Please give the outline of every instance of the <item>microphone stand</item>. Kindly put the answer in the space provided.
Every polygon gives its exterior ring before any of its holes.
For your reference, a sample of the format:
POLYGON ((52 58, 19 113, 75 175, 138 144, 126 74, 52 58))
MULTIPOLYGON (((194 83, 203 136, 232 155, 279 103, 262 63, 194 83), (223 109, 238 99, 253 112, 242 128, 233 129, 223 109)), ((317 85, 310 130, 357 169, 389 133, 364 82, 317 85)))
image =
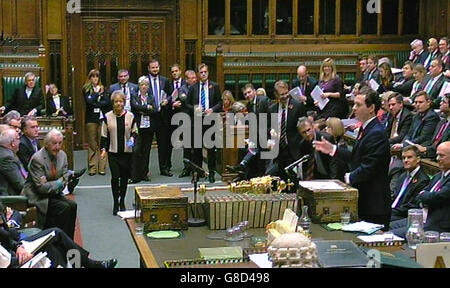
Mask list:
POLYGON ((194 200, 194 205, 193 218, 189 218, 188 221, 188 226, 193 227, 198 227, 202 226, 206 224, 206 220, 202 218, 197 218, 197 191, 198 177, 198 173, 197 169, 194 169, 192 178, 192 182, 194 186, 194 192, 193 190, 194 200))

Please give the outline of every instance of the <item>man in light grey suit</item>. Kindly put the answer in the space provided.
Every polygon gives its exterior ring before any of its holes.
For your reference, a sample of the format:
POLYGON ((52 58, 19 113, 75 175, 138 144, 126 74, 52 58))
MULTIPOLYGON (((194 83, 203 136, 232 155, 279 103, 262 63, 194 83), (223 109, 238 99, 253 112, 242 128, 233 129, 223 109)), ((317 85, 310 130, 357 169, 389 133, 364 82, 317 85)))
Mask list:
POLYGON ((15 154, 18 150, 20 138, 16 130, 6 125, 0 125, 0 192, 0 196, 19 195, 24 185, 26 172, 23 168, 19 159, 15 154))
POLYGON ((21 193, 28 197, 30 205, 35 205, 39 211, 38 220, 38 226, 44 229, 52 227, 57 227, 62 229, 69 237, 74 238, 74 233, 77 208, 77 203, 66 198, 62 192, 68 181, 70 173, 68 169, 67 154, 61 150, 63 139, 63 134, 59 131, 53 128, 44 138, 44 147, 34 154, 31 159, 29 165, 29 174, 21 193))

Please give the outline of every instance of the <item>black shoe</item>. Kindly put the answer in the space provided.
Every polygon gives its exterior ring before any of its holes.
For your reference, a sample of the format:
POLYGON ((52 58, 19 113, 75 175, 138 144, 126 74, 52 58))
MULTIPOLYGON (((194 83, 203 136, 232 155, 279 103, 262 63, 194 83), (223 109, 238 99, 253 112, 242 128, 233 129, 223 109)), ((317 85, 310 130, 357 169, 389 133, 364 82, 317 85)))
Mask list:
POLYGON ((183 169, 181 175, 180 173, 179 178, 181 178, 189 176, 191 173, 189 170, 185 169, 183 169))
POLYGON ((79 182, 79 178, 74 178, 70 180, 69 181, 67 185, 68 187, 69 194, 72 194, 73 193, 75 188, 79 182))
POLYGON ((89 172, 89 174, 87 175, 91 176, 95 176, 96 174, 96 172, 89 172))
POLYGON ((209 174, 208 179, 210 183, 214 183, 215 181, 215 173, 211 171, 210 173, 209 171, 209 174))
POLYGON ((88 169, 84 168, 78 171, 75 171, 72 177, 77 179, 81 177, 86 171, 88 169))
POLYGON ((172 177, 173 175, 170 171, 166 170, 165 170, 161 172, 161 175, 165 176, 172 177))
POLYGON ((128 182, 128 184, 135 184, 141 182, 141 180, 137 180, 129 179, 128 182))
POLYGON ((113 258, 112 259, 101 261, 95 261, 91 260, 90 263, 87 268, 114 268, 116 267, 118 263, 117 259, 113 258))

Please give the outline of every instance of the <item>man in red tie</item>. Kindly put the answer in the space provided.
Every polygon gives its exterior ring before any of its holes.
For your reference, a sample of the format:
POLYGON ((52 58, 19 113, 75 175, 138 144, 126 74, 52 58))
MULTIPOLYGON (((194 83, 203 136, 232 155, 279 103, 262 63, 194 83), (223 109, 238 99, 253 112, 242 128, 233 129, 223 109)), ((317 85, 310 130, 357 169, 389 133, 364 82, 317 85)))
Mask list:
POLYGON ((38 224, 39 228, 44 229, 54 227, 61 228, 72 240, 74 236, 75 223, 77 211, 77 203, 68 199, 63 195, 63 191, 70 178, 71 173, 68 169, 67 154, 61 150, 63 140, 63 136, 60 131, 53 129, 45 136, 44 140, 45 148, 41 149, 32 156, 29 165, 29 175, 26 181, 22 192, 29 200, 29 204, 37 207, 38 211, 38 224))
MULTIPOLYGON (((427 187, 418 194, 417 199, 423 209, 424 219, 424 230, 427 231, 450 232, 450 176, 450 142, 448 141, 440 144, 437 148, 437 158, 441 171, 435 175, 433 177, 427 187)), ((407 218, 402 221, 398 221, 391 223, 391 228, 393 233, 401 237, 404 237, 407 230, 407 218)))
POLYGON ((15 153, 17 153, 19 146, 19 137, 18 133, 7 125, 0 125, 0 196, 19 195, 24 185, 27 174, 15 153))

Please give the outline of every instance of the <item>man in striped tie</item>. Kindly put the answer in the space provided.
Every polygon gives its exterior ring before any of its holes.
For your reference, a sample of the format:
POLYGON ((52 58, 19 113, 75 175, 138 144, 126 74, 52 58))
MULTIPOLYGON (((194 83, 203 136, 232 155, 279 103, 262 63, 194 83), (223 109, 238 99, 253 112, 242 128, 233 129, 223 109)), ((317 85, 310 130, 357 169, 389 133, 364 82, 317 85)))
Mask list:
MULTIPOLYGON (((424 230, 427 231, 450 232, 450 176, 450 142, 448 141, 440 144, 437 149, 437 157, 441 171, 435 175, 433 177, 427 187, 418 194, 417 199, 423 209, 424 217, 424 230)), ((407 219, 391 223, 392 232, 400 237, 404 237, 407 230, 407 219)))

